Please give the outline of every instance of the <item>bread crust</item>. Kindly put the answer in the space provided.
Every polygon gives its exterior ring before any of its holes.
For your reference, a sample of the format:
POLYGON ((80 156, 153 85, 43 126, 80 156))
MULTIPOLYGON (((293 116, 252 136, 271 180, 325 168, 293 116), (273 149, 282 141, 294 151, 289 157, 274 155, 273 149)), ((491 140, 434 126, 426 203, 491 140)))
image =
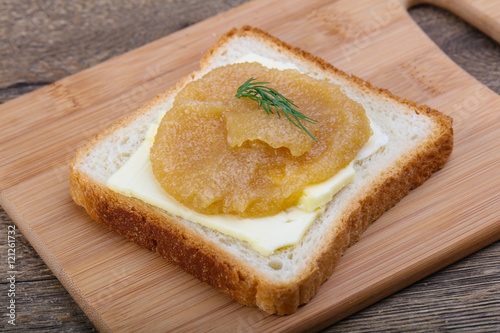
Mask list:
POLYGON ((70 166, 70 190, 74 201, 85 208, 92 218, 150 251, 155 251, 190 274, 224 292, 237 301, 248 306, 257 306, 268 313, 282 315, 290 314, 313 297, 323 282, 331 275, 338 260, 347 247, 355 243, 366 228, 414 188, 420 185, 445 163, 453 148, 453 131, 451 118, 424 105, 419 105, 393 95, 387 90, 376 88, 362 79, 347 74, 324 61, 302 50, 294 48, 258 29, 246 26, 240 29, 234 29, 225 35, 210 49, 202 60, 202 68, 208 65, 220 47, 232 39, 244 36, 251 36, 296 58, 307 61, 325 71, 344 78, 347 84, 353 85, 367 93, 395 101, 409 107, 417 113, 425 115, 432 119, 435 125, 433 132, 415 151, 402 157, 395 168, 377 178, 376 185, 360 194, 356 203, 344 211, 337 229, 330 228, 310 260, 310 264, 291 281, 277 283, 261 274, 249 265, 235 259, 231 254, 192 230, 180 219, 160 209, 136 199, 112 191, 103 184, 95 181, 79 167, 86 155, 105 137, 112 134, 116 129, 127 125, 150 108, 163 102, 182 88, 185 83, 193 79, 193 74, 185 78, 174 88, 156 98, 134 113, 120 121, 79 149, 70 166))

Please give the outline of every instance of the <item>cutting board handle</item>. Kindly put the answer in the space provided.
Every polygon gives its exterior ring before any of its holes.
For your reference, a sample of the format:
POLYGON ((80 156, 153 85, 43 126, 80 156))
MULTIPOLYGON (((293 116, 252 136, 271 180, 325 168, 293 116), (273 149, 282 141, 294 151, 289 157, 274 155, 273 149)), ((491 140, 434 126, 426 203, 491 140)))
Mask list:
POLYGON ((500 1, 468 0, 457 0, 453 1, 447 0, 400 0, 403 6, 407 9, 414 6, 422 4, 428 4, 437 6, 446 9, 460 17, 486 34, 495 40, 500 43, 500 1))

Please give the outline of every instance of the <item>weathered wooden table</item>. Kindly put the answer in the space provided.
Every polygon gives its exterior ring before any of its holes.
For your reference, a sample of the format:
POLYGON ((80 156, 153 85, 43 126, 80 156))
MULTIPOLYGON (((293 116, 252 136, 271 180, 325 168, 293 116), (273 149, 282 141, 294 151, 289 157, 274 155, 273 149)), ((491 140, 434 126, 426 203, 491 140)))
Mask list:
MULTIPOLYGON (((0 5, 0 103, 6 101, 150 42, 209 17, 225 11, 247 1, 201 0, 182 1, 138 0, 132 1, 114 0, 65 2, 56 0, 48 2, 18 1, 3 1, 0 5)), ((498 242, 406 288, 325 330, 325 332, 426 331, 459 331, 500 332, 500 244, 498 242)), ((9 284, 7 273, 7 234, 15 225, 0 207, 1 232, 0 259, 3 276, 1 286, 2 331, 41 331, 88 332, 95 331, 94 327, 21 233, 16 228, 16 303, 17 315, 16 326, 9 325, 6 309, 9 284)), ((500 93, 500 46, 450 13, 434 7, 422 6, 410 9, 410 14, 428 35, 458 64, 495 92, 500 93)))

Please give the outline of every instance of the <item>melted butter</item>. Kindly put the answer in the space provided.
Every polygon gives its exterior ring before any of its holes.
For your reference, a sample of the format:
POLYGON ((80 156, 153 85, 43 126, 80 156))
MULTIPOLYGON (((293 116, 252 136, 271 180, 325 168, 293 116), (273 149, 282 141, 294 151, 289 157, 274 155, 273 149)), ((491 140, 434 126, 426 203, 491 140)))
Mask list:
MULTIPOLYGON (((266 256, 281 248, 297 244, 311 225, 323 212, 327 203, 332 200, 333 196, 356 177, 352 164, 345 168, 329 179, 321 183, 308 186, 304 191, 298 205, 272 216, 257 218, 240 218, 229 214, 207 215, 198 213, 182 205, 166 193, 153 175, 152 168, 149 156, 158 126, 158 123, 152 125, 144 142, 140 147, 122 167, 109 178, 106 184, 112 190, 138 199, 165 210, 179 217, 192 221, 247 242, 257 251, 266 256)), ((368 157, 382 147, 387 141, 387 136, 371 121, 373 135, 357 155, 356 160, 368 157)), ((238 61, 257 61, 269 67, 282 69, 291 68, 287 65, 258 56, 248 55, 238 61)))
POLYGON ((149 153, 157 127, 153 124, 145 141, 131 157, 117 172, 113 174, 107 182, 107 186, 114 191, 129 196, 136 198, 167 211, 175 215, 195 222, 248 242, 254 249, 266 256, 271 255, 276 249, 298 243, 312 223, 322 212, 324 208, 319 208, 313 211, 308 212, 297 207, 293 207, 276 215, 262 218, 239 218, 235 216, 225 214, 221 215, 206 215, 198 213, 182 205, 166 193, 153 175, 152 168, 149 157, 149 153))

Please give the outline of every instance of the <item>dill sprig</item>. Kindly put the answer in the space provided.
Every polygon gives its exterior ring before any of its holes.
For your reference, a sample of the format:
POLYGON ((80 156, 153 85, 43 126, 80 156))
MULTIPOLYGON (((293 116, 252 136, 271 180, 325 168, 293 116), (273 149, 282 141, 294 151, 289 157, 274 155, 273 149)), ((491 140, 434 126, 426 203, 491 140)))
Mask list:
POLYGON ((304 130, 316 143, 317 141, 304 126, 301 121, 301 120, 316 124, 317 121, 304 115, 294 108, 300 108, 290 100, 282 95, 274 89, 264 85, 270 82, 251 82, 256 80, 255 78, 251 78, 239 87, 235 96, 238 98, 247 97, 258 102, 258 108, 262 107, 270 118, 274 108, 279 118, 281 119, 280 108, 282 112, 291 123, 300 129, 304 130))

